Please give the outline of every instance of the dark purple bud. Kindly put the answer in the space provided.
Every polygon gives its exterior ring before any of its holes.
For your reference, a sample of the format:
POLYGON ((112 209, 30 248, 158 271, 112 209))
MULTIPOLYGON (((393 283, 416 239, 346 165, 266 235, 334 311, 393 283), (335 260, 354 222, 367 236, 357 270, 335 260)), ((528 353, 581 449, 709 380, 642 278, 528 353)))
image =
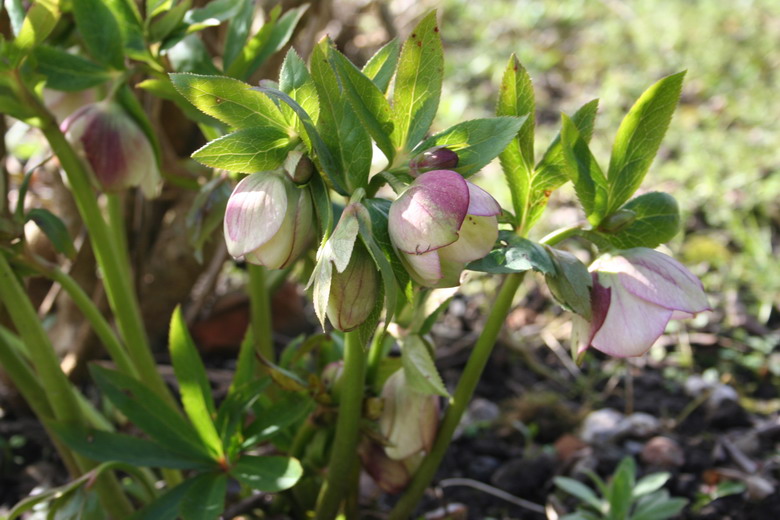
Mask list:
POLYGON ((437 146, 424 151, 410 160, 409 166, 411 175, 415 176, 428 171, 442 169, 454 169, 458 164, 459 159, 457 153, 443 146, 437 146))

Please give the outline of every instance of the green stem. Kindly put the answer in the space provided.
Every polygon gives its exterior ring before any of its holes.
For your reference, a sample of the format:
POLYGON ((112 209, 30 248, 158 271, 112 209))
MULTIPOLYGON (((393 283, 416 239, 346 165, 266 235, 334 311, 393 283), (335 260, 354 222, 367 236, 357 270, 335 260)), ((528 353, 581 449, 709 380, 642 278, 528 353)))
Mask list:
POLYGON ((270 304, 270 292, 266 280, 267 271, 265 267, 251 264, 247 264, 249 276, 250 317, 258 352, 270 362, 275 363, 275 354, 273 344, 270 304))
POLYGON ((44 274, 57 283, 67 292, 71 299, 90 323, 94 331, 121 372, 134 377, 138 378, 139 374, 127 352, 115 334, 110 325, 92 300, 77 283, 74 279, 56 266, 54 269, 45 270, 44 274))
POLYGON ((416 472, 409 486, 390 514, 388 520, 406 520, 412 517, 412 513, 435 474, 449 446, 453 435, 472 396, 492 351, 504 321, 511 308, 513 299, 524 277, 524 273, 515 273, 507 277, 492 307, 482 333, 474 347, 442 422, 431 452, 427 455, 416 472))
POLYGON ((385 345, 386 331, 383 325, 380 324, 373 337, 369 348, 366 377, 367 386, 372 387, 376 384, 376 380, 381 362, 385 355, 385 345))
POLYGON ((17 74, 17 81, 25 100, 40 119, 40 128, 67 175, 70 187, 81 216, 87 228, 92 246, 97 262, 101 269, 108 299, 117 321, 122 337, 141 380, 159 395, 175 406, 177 406, 173 397, 159 373, 146 334, 137 299, 131 283, 131 278, 127 270, 127 260, 120 257, 112 231, 103 218, 85 164, 65 138, 55 120, 38 98, 29 91, 17 74))
POLYGON ((334 441, 332 448, 326 481, 321 489, 317 504, 316 520, 333 520, 338 513, 340 505, 346 494, 350 479, 348 478, 357 460, 357 447, 359 439, 359 426, 362 414, 362 405, 364 392, 366 356, 357 330, 345 333, 345 345, 344 366, 341 378, 341 391, 339 395, 339 408, 334 441))

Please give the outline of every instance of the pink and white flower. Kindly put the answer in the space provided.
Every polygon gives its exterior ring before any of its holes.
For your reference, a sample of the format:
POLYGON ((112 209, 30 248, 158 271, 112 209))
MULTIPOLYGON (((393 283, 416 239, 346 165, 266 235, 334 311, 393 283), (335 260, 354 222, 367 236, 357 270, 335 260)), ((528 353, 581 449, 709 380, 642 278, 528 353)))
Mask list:
POLYGON ((467 263, 484 257, 492 248, 498 236, 497 217, 501 212, 500 206, 486 191, 467 181, 458 173, 448 170, 435 170, 420 175, 399 197, 390 207, 388 228, 391 240, 413 279, 421 285, 431 287, 450 287, 458 285, 461 272, 467 263))
POLYGON ((651 249, 639 247, 622 251, 617 254, 602 256, 591 265, 593 284, 591 296, 592 310, 591 322, 575 315, 573 326, 573 340, 582 354, 590 345, 607 354, 619 357, 639 356, 647 352, 662 334, 671 319, 689 318, 700 312, 711 310, 702 286, 698 278, 673 258, 651 249))

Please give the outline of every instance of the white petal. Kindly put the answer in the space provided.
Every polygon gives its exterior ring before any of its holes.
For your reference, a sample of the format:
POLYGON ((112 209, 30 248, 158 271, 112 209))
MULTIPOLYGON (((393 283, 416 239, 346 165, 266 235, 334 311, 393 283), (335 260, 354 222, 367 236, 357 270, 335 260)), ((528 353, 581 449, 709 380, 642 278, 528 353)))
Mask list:
POLYGON ((237 185, 227 203, 224 224, 224 234, 229 253, 235 257, 245 255, 253 251, 270 240, 280 229, 287 213, 287 196, 284 182, 279 176, 266 172, 249 175, 237 185))

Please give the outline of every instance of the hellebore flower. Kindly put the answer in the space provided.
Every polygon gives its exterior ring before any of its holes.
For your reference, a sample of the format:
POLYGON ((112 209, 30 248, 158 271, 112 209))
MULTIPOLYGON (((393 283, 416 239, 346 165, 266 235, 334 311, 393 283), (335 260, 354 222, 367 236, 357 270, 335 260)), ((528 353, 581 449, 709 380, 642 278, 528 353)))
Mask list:
POLYGON ((345 332, 355 329, 364 322, 375 308, 378 291, 378 279, 376 265, 368 252, 358 239, 355 243, 349 263, 343 272, 335 271, 332 276, 328 301, 327 316, 334 328, 345 332))
POLYGON ((152 198, 158 195, 161 187, 161 177, 151 144, 139 126, 116 103, 104 101, 87 105, 76 111, 61 124, 61 130, 65 133, 66 137, 86 158, 99 188, 109 192, 120 191, 138 185, 147 198, 152 198))
POLYGON ((673 258, 651 249, 639 247, 622 251, 618 254, 602 256, 591 265, 593 284, 591 296, 592 318, 590 322, 578 316, 574 318, 573 340, 581 353, 591 346, 607 354, 619 357, 639 356, 647 352, 664 331, 670 319, 689 318, 696 314, 710 309, 708 302, 700 281, 689 271, 673 258))
POLYGON ((380 431, 390 444, 384 447, 386 455, 392 460, 403 460, 424 451, 429 453, 434 441, 438 427, 439 404, 439 398, 435 395, 424 394, 413 389, 407 383, 403 369, 392 374, 386 381, 382 391, 382 396, 384 400, 384 408, 379 419, 379 425, 380 431))
POLYGON ((244 257, 247 262, 264 266, 270 269, 284 268, 294 262, 298 257, 313 240, 315 231, 313 202, 309 190, 296 187, 284 173, 276 172, 259 172, 244 178, 236 187, 227 202, 224 224, 224 233, 228 251, 234 257, 244 257))
POLYGON ((423 286, 436 287, 450 287, 458 285, 460 273, 468 262, 484 257, 490 251, 498 236, 497 217, 501 211, 499 204, 485 191, 464 179, 459 173, 447 170, 435 170, 420 175, 390 206, 388 228, 392 244, 401 252, 400 256, 412 278, 423 286))
POLYGON ((422 173, 432 170, 455 168, 460 160, 457 153, 444 146, 437 146, 426 150, 410 160, 409 166, 411 175, 416 176, 422 173))

